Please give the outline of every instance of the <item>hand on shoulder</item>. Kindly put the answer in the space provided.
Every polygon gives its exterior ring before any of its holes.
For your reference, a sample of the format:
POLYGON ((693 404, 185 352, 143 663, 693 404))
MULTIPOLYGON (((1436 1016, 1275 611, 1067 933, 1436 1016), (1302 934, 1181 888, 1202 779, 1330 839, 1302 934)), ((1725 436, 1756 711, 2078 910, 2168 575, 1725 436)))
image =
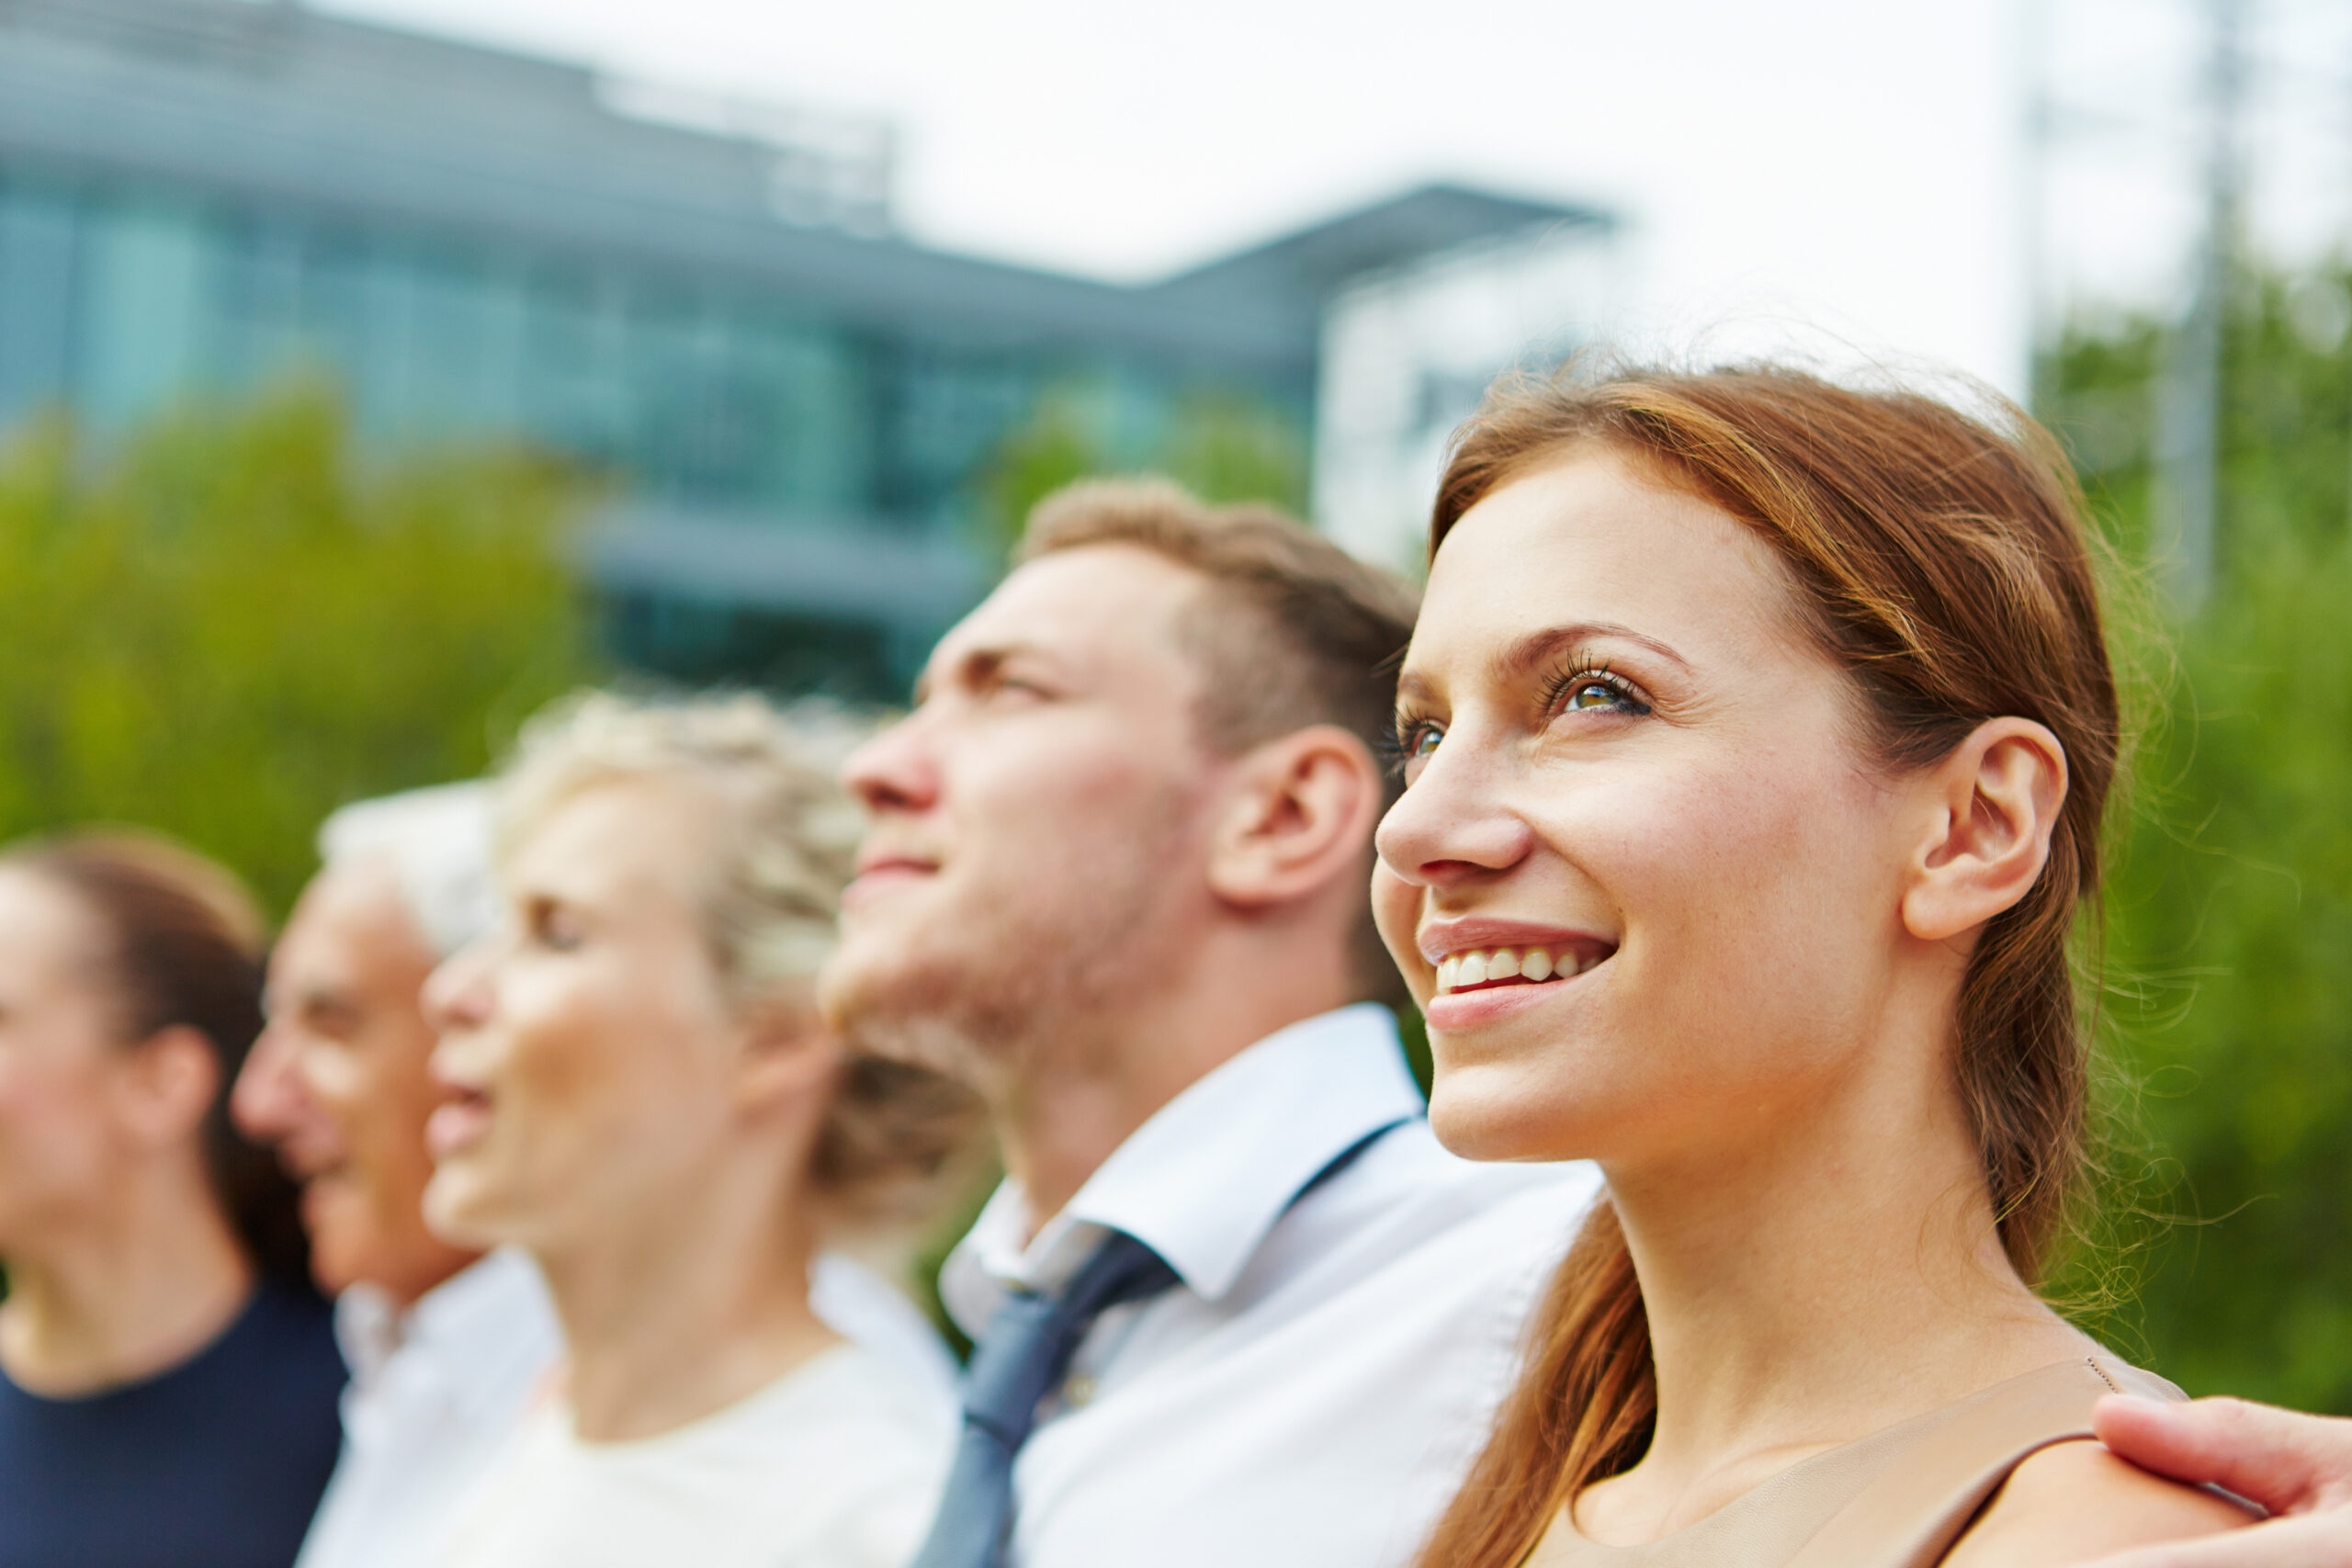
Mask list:
POLYGON ((2020 1464, 1978 1521, 1944 1558, 1945 1568, 2065 1568, 2131 1548, 2209 1536, 2252 1523, 2255 1516, 2231 1499, 2153 1474, 2120 1458, 2094 1440, 2062 1442, 2035 1454, 2020 1464))

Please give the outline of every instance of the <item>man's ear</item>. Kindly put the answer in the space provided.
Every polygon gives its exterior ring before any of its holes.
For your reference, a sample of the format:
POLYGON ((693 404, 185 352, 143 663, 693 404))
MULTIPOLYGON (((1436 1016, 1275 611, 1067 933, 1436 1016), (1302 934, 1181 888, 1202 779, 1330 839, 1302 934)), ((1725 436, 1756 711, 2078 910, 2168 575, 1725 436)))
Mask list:
POLYGON ((2022 900, 2044 867, 2068 784, 2066 755, 2053 733, 2036 722, 2013 716, 1987 720, 1921 778, 1929 821, 1910 870, 1900 909, 1906 931, 1922 941, 1943 942, 1973 930, 2022 900))
POLYGON ((1256 908, 1283 904, 1318 891, 1334 879, 1358 876, 1383 802, 1379 767, 1362 739, 1337 725, 1317 725, 1281 737, 1250 751, 1236 764, 1226 807, 1216 826, 1209 865, 1210 885, 1218 897, 1238 906, 1256 908))
POLYGON ((742 1021, 741 1051, 736 1074, 738 1103, 749 1111, 788 1101, 801 1100, 824 1089, 838 1069, 842 1054, 838 1042, 824 1025, 811 997, 790 995, 752 1002, 742 1021))
POLYGON ((123 1123, 141 1143, 151 1147, 168 1145, 194 1134, 202 1124, 221 1088, 221 1067, 211 1043, 201 1032, 186 1023, 168 1026, 127 1051, 117 1081, 123 1123))

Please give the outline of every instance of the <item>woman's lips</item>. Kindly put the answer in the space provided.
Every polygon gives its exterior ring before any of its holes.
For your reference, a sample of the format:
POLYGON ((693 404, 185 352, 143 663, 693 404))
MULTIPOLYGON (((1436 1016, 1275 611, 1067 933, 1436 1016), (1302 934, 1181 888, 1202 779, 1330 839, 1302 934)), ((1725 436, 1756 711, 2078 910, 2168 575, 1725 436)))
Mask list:
POLYGON ((1522 980, 1470 989, 1435 993, 1427 1001, 1423 1010, 1430 1029, 1441 1032, 1459 1032, 1511 1017, 1580 990, 1593 969, 1604 968, 1608 959, 1602 958, 1573 976, 1532 983, 1522 980))
POLYGON ((487 1135, 494 1114, 488 1097, 479 1094, 463 1094, 438 1106, 429 1116, 425 1129, 425 1141, 429 1154, 438 1161, 469 1149, 487 1135))

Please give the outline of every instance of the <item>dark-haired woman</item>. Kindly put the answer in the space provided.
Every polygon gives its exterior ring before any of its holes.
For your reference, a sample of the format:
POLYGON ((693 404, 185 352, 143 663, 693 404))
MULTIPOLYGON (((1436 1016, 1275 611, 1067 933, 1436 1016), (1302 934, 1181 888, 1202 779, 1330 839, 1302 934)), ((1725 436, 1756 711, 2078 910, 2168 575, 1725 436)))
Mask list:
POLYGON ((1762 370, 1503 387, 1462 433, 1439 494, 1428 596, 1402 674, 1398 726, 1408 787, 1381 827, 1374 897, 1385 935, 1427 1009, 1437 1070, 1431 1120, 1448 1147, 1478 1159, 1598 1159, 1611 1190, 1565 1263, 1538 1322, 1534 1353, 1484 1456, 1426 1551, 1430 1568, 2036 1568, 2242 1523, 2233 1504, 2138 1472, 2089 1440, 2091 1405, 2111 1389, 2172 1393, 2087 1339, 2037 1297, 2083 1162, 2086 1038, 2066 952, 2078 908, 2097 894, 2100 818, 2120 750, 2116 696, 2079 502, 2049 441, 2011 411, 1977 418, 1936 400, 1762 370))
POLYGON ((263 928, 251 902, 224 871, 181 849, 139 838, 81 836, 0 852, 0 1253, 9 1292, 0 1305, 0 1568, 259 1568, 291 1562, 335 1459, 343 1370, 325 1305, 305 1288, 292 1194, 264 1156, 238 1140, 224 1120, 229 1086, 259 1025, 263 928))

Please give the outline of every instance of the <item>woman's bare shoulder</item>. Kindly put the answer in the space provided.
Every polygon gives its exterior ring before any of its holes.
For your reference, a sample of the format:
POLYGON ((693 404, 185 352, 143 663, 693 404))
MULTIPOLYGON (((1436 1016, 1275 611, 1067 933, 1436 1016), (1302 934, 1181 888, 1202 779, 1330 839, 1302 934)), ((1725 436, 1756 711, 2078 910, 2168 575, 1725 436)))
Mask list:
POLYGON ((2020 1464, 1975 1525, 1944 1558, 1944 1568, 2058 1568, 2132 1547, 2209 1535, 2251 1523, 2255 1516, 2227 1498, 2154 1475, 2118 1458, 2097 1441, 2080 1440, 2052 1445, 2020 1464))

